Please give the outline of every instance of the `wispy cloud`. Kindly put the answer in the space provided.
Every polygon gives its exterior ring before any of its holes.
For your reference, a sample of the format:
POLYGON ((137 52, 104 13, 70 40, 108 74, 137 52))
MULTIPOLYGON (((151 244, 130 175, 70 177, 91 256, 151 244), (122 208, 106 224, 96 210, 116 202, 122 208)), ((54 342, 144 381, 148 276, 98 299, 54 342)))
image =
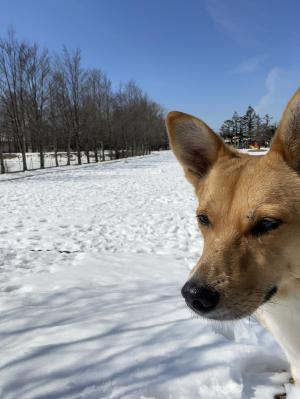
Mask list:
POLYGON ((238 1, 234 0, 204 0, 207 12, 216 27, 223 31, 232 40, 241 44, 253 44, 257 45, 261 41, 261 37, 267 34, 268 32, 264 26, 257 19, 253 9, 253 2, 249 0, 238 1))
POLYGON ((267 58, 267 55, 259 55, 261 56, 257 56, 249 58, 243 61, 234 68, 232 72, 237 74, 250 73, 257 71, 262 65, 267 58))
POLYGON ((266 94, 263 95, 259 100, 257 104, 254 108, 259 113, 265 113, 270 112, 277 100, 278 94, 278 85, 280 78, 282 74, 282 70, 277 67, 273 67, 269 72, 266 78, 266 83, 265 81, 266 89, 266 94))
POLYGON ((254 107, 257 112, 262 114, 264 113, 268 113, 274 117, 274 121, 279 121, 283 111, 291 97, 300 84, 299 77, 300 64, 296 64, 291 67, 289 66, 279 67, 277 66, 272 68, 267 75, 265 81, 266 92, 258 101, 256 106, 254 107))
POLYGON ((233 34, 237 32, 236 31, 237 26, 234 22, 232 18, 232 15, 229 8, 227 3, 223 0, 206 0, 205 4, 208 12, 210 16, 215 24, 228 32, 233 34))

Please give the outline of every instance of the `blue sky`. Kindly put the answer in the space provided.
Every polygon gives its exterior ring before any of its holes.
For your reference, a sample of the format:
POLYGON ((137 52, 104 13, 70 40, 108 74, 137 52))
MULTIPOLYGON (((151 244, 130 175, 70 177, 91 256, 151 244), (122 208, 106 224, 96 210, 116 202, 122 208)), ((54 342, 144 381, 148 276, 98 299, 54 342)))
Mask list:
POLYGON ((19 38, 37 42, 55 52, 59 52, 64 44, 72 48, 80 46, 82 50, 84 67, 101 67, 115 84, 133 79, 155 100, 159 102, 168 110, 179 110, 194 114, 203 119, 215 129, 236 110, 242 114, 250 103, 262 114, 269 112, 277 121, 289 98, 300 84, 300 1, 293 0, 126 0, 2 0, 0 10, 0 36, 5 35, 9 27, 13 26, 19 38))

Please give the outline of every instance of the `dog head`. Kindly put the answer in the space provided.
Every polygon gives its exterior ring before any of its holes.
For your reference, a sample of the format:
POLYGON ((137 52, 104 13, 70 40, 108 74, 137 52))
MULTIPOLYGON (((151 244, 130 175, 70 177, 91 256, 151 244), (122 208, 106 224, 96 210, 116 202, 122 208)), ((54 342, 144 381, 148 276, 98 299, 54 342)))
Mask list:
POLYGON ((265 156, 252 156, 238 152, 228 146, 202 121, 192 116, 178 112, 170 112, 167 117, 167 129, 172 150, 183 168, 187 179, 194 186, 199 202, 196 214, 204 240, 204 247, 202 256, 192 271, 190 278, 183 288, 182 293, 188 305, 197 313, 211 319, 224 320, 238 319, 251 314, 260 306, 272 298, 283 296, 290 282, 300 278, 300 140, 300 89, 287 105, 269 151, 265 156))

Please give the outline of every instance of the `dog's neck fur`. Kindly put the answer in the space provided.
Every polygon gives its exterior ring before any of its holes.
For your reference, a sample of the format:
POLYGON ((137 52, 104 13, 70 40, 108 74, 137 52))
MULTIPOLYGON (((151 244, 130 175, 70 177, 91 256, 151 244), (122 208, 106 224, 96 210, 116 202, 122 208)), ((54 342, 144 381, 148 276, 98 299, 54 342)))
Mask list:
POLYGON ((292 373, 296 383, 300 385, 300 316, 300 283, 297 283, 288 288, 285 297, 277 299, 275 296, 274 300, 258 309, 257 314, 258 318, 262 325, 268 329, 279 343, 284 351, 291 365, 292 373))

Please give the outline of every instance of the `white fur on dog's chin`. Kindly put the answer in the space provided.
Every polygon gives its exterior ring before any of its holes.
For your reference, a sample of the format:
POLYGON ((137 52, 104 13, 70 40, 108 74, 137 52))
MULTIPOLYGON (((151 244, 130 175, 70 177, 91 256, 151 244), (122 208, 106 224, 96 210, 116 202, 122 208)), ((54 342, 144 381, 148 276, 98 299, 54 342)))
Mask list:
POLYGON ((256 312, 256 314, 260 322, 266 329, 270 331, 274 338, 278 341, 286 355, 287 358, 291 365, 292 375, 297 385, 300 385, 300 297, 299 288, 294 290, 290 291, 286 299, 277 299, 274 296, 274 301, 266 304, 259 308, 256 312))

